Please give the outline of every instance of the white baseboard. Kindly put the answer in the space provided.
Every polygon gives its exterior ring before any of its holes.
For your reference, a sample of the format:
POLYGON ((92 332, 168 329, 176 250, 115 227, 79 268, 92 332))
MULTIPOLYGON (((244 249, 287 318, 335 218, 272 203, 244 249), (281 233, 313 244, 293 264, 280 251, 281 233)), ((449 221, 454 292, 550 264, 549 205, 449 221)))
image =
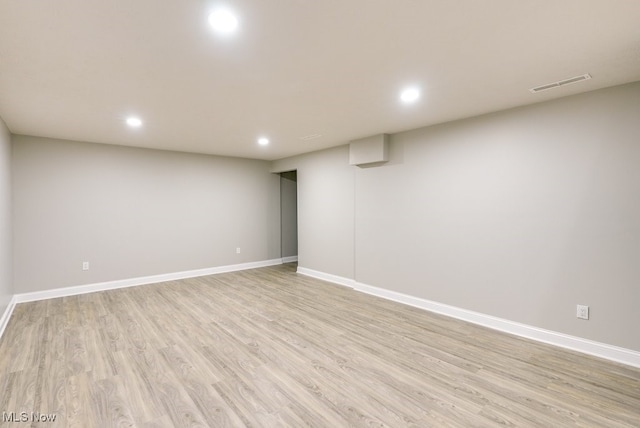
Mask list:
POLYGON ((354 288, 355 281, 347 278, 310 269, 298 266, 297 270, 296 272, 304 275, 334 283, 352 288, 354 288))
POLYGON ((295 256, 283 257, 282 259, 282 263, 287 263, 298 262, 298 257, 297 255, 295 256))
POLYGON ((14 297, 15 303, 21 303, 75 295, 135 286, 189 278, 216 274, 257 268, 282 264, 282 258, 261 261, 194 270, 127 279, 76 286, 55 289, 35 292, 16 294, 14 297))
POLYGON ((4 332, 4 331, 8 324, 9 320, 16 305, 16 300, 15 296, 12 296, 11 300, 10 300, 8 305, 4 312, 0 318, 0 338, 1 338, 4 332))
POLYGON ((640 352, 603 343, 544 329, 476 312, 384 289, 364 284, 351 279, 337 276, 301 267, 297 268, 298 273, 352 288, 358 291, 444 315, 529 339, 572 350, 602 358, 640 368, 640 352))

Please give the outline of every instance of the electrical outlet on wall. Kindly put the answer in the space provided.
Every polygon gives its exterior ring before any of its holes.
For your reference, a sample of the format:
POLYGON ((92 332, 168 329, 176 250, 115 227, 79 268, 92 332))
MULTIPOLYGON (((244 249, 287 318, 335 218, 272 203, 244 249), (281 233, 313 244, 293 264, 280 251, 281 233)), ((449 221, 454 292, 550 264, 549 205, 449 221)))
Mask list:
POLYGON ((241 249, 242 248, 238 247, 236 249, 236 254, 240 254, 241 253, 241 249))
POLYGON ((89 270, 89 263, 90 262, 86 261, 82 263, 82 270, 85 271, 89 270))
POLYGON ((585 305, 579 305, 578 303, 577 308, 577 318, 588 320, 589 318, 589 306, 585 305))

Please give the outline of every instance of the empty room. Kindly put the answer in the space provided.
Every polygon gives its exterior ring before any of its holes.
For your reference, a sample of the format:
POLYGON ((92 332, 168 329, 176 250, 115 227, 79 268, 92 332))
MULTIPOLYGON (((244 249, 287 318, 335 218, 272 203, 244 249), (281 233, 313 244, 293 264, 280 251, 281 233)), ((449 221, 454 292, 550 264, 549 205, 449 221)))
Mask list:
POLYGON ((628 0, 496 1, 395 0, 223 0, 149 1, 0 0, 0 426, 97 427, 566 427, 640 427, 640 2, 628 0))

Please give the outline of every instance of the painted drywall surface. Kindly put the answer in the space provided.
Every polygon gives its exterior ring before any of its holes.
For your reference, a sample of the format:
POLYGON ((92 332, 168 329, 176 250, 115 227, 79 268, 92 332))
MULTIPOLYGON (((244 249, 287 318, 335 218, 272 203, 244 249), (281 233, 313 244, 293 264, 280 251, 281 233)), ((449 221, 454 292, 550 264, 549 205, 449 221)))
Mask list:
POLYGON ((349 278, 354 276, 354 168, 348 165, 349 156, 348 145, 304 155, 273 161, 272 172, 297 170, 298 201, 298 266, 349 278))
POLYGON ((13 272, 12 249, 12 196, 11 173, 12 168, 11 157, 11 135, 3 120, 0 117, 0 317, 4 314, 13 296, 13 272))
POLYGON ((282 257, 292 257, 298 255, 297 218, 297 180, 296 171, 291 172, 280 174, 281 215, 281 247, 282 257))
POLYGON ((352 279, 367 284, 498 317, 630 349, 640 350, 640 337, 635 326, 640 325, 640 311, 635 310, 640 298, 640 167, 640 82, 498 113, 392 135, 389 162, 379 167, 343 169, 348 162, 348 146, 276 161, 271 165, 274 172, 298 169, 300 235, 299 266, 352 279), (576 319, 576 304, 590 305, 590 321, 576 319), (312 215, 312 208, 334 210, 334 216, 312 215), (355 254, 353 266, 338 263, 334 255, 347 262, 351 249, 355 254), (326 238, 337 230, 345 233, 326 238), (353 248, 347 241, 353 232, 353 248))
POLYGON ((640 351, 640 313, 637 309, 640 298, 640 84, 631 84, 453 123, 393 135, 389 163, 378 168, 356 169, 355 252, 357 280, 363 283, 539 327, 640 351), (576 304, 585 304, 591 307, 591 320, 576 319, 576 304))
POLYGON ((279 178, 269 171, 268 162, 84 143, 23 136, 13 136, 14 203, 14 244, 15 292, 22 293, 92 283, 272 259, 280 257, 279 226, 279 178), (82 270, 83 260, 90 263, 88 272, 82 270))

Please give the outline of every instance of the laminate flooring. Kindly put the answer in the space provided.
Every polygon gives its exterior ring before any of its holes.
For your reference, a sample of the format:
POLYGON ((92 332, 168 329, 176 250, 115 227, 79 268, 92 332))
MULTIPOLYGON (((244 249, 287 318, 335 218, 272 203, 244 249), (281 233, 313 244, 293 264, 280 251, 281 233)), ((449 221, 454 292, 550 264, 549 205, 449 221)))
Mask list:
POLYGON ((81 427, 306 427, 386 426, 447 427, 513 426, 526 427, 640 427, 640 370, 634 368, 519 338, 296 274, 294 265, 284 265, 20 304, 15 309, 0 343, 0 408, 6 421, 1 426, 16 426, 5 418, 25 418, 34 426, 81 427), (33 422, 36 417, 55 413, 55 422, 33 422))

